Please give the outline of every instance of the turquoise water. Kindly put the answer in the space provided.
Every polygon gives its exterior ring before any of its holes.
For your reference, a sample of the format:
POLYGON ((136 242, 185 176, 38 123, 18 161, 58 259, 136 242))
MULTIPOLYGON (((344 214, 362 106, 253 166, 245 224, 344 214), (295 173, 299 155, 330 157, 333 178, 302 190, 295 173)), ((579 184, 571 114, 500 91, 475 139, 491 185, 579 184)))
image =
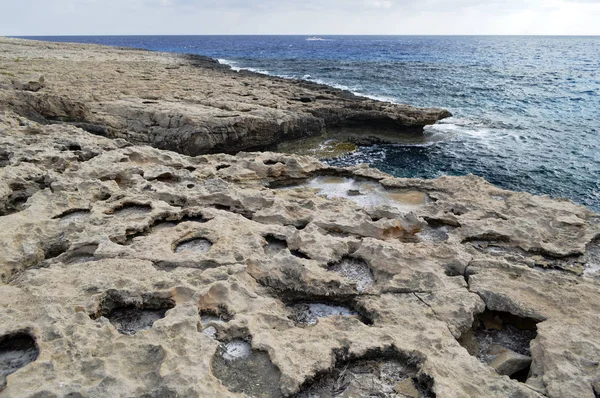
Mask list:
POLYGON ((101 37, 43 37, 44 40, 84 42, 207 55, 217 58, 235 68, 243 68, 280 76, 318 81, 384 100, 422 106, 434 106, 448 108, 455 116, 425 130, 429 141, 420 145, 392 145, 365 147, 350 157, 333 161, 337 164, 369 163, 397 176, 430 178, 442 175, 476 174, 503 188, 568 198, 600 211, 600 37, 539 37, 329 36, 317 38, 298 36, 105 36, 101 37))

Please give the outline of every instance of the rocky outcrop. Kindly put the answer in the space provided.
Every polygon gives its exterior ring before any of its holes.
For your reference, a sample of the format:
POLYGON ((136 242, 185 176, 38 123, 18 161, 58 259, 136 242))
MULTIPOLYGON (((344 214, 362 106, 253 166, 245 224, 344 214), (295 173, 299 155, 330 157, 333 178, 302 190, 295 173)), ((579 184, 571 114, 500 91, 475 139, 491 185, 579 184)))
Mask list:
POLYGON ((283 141, 319 135, 328 130, 343 129, 348 139, 361 143, 399 141, 406 135, 422 134, 423 127, 451 115, 448 111, 440 109, 423 109, 371 100, 323 85, 271 77, 245 71, 237 72, 208 58, 88 45, 47 43, 0 38, 0 102, 21 115, 41 123, 70 123, 93 133, 113 138, 123 138, 134 144, 143 144, 191 155, 221 152, 235 153, 241 150, 268 148, 283 141))
POLYGON ((313 397, 318 396, 453 397, 597 397, 600 383, 600 215, 570 202, 501 190, 476 177, 445 177, 435 180, 397 179, 368 167, 333 168, 311 158, 269 153, 218 154, 193 157, 90 134, 74 126, 42 125, 3 109, 0 114, 0 278, 0 397, 65 396, 106 397, 313 397))

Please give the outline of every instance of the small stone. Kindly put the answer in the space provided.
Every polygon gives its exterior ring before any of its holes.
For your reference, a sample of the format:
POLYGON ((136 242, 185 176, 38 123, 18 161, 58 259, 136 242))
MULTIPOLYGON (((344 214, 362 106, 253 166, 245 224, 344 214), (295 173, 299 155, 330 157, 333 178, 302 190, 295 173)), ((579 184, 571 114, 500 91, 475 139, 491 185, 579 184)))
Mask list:
POLYGON ((217 331, 215 327, 211 326, 209 326, 202 331, 203 334, 213 339, 216 339, 217 333, 217 331))
POLYGON ((413 380, 410 378, 406 378, 400 382, 395 385, 394 389, 397 393, 409 398, 419 398, 420 394, 414 384, 413 380))
POLYGON ((494 345, 490 347, 489 353, 491 361, 489 365, 496 370, 497 374, 511 376, 518 372, 528 368, 531 364, 532 358, 528 356, 522 355, 499 345, 494 345))

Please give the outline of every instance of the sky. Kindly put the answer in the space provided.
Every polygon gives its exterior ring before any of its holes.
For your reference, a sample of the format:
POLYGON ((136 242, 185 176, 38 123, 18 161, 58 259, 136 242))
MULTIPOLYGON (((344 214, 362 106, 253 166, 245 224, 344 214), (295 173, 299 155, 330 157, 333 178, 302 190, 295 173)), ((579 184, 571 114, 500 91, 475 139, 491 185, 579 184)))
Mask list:
POLYGON ((529 35, 600 35, 600 0, 492 0, 485 2, 470 0, 0 0, 0 35, 11 36, 46 35, 161 35, 170 34, 193 35, 216 34, 301 34, 305 35, 368 34, 394 35, 413 34, 440 35, 486 35, 490 34, 529 35))

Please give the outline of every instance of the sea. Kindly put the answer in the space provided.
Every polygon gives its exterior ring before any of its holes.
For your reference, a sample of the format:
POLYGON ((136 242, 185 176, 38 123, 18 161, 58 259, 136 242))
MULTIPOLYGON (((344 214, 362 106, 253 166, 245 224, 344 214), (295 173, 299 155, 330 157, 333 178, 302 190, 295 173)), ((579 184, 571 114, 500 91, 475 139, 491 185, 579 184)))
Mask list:
POLYGON ((199 54, 213 57, 237 70, 243 69, 293 79, 302 79, 326 84, 379 100, 425 107, 441 107, 450 110, 454 116, 426 128, 424 141, 414 144, 366 146, 346 157, 329 161, 339 166, 366 163, 399 177, 435 178, 444 175, 475 174, 502 188, 570 199, 600 212, 600 37, 502 36, 93 36, 27 37, 40 40, 102 44, 169 52, 199 54))

